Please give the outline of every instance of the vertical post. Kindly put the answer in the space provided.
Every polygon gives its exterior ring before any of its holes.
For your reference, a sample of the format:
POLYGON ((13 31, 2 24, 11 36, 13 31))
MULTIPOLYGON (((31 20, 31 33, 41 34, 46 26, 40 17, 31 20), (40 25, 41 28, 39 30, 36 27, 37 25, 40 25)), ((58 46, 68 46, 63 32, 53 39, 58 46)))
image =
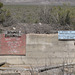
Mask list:
POLYGON ((63 72, 63 75, 64 75, 64 61, 63 64, 63 70, 62 68, 63 72))
POLYGON ((38 72, 30 71, 31 75, 38 75, 38 72))
POLYGON ((34 72, 34 75, 38 75, 38 72, 34 72))

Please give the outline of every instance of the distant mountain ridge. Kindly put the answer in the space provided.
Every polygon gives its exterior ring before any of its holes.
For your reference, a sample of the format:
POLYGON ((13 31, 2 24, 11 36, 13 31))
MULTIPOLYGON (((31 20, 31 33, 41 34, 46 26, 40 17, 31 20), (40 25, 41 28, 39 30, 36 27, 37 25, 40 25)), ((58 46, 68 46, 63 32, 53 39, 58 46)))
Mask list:
POLYGON ((63 3, 70 3, 72 6, 72 4, 75 5, 75 0, 0 0, 1 1, 5 4, 57 4, 61 5, 63 3))

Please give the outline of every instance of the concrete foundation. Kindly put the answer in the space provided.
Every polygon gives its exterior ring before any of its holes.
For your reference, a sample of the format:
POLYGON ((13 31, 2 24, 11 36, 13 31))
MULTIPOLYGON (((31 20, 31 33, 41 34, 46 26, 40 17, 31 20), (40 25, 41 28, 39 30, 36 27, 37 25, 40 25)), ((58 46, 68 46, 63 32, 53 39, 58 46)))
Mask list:
POLYGON ((47 34, 49 35, 45 34, 27 34, 26 37, 26 56, 0 56, 0 62, 6 62, 12 64, 22 64, 36 66, 52 65, 62 64, 63 62, 68 63, 75 63, 75 48, 74 41, 59 41, 58 38, 58 34, 47 34))

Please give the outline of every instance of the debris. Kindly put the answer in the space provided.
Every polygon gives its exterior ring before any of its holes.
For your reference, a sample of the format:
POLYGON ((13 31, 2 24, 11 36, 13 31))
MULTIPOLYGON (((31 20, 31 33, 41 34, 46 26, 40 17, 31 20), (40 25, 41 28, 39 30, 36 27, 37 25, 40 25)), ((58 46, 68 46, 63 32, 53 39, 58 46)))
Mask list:
POLYGON ((4 65, 5 65, 6 62, 2 62, 4 63, 0 63, 0 67, 4 65))

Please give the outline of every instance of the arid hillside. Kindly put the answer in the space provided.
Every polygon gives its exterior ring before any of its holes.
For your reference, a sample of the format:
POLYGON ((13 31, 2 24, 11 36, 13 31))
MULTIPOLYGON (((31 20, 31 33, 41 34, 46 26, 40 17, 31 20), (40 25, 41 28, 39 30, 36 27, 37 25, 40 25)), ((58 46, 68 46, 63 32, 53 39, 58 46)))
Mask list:
POLYGON ((51 4, 56 5, 60 5, 64 3, 67 3, 68 5, 68 3, 72 5, 74 5, 75 4, 75 0, 0 0, 5 4, 48 4, 53 5, 51 4))
POLYGON ((17 30, 21 30, 22 32, 27 34, 28 33, 44 34, 56 33, 58 30, 75 30, 75 7, 73 6, 63 4, 65 5, 61 6, 57 6, 43 5, 4 5, 1 9, 2 12, 0 14, 0 24, 1 28, 0 26, 0 31, 11 30, 14 28, 17 30))

